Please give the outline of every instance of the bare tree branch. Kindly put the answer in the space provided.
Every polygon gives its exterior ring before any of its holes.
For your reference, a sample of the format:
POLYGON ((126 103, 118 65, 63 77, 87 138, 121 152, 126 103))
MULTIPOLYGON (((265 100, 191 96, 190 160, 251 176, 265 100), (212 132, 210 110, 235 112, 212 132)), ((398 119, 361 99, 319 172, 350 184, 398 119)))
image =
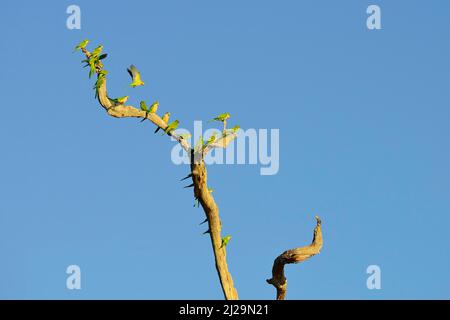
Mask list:
POLYGON ((208 220, 208 228, 214 253, 216 268, 220 279, 223 292, 227 300, 238 300, 238 293, 234 286, 233 280, 227 266, 226 257, 226 246, 221 247, 222 240, 221 233, 221 221, 219 215, 219 210, 210 191, 208 190, 207 181, 207 172, 202 158, 200 161, 191 164, 192 179, 194 184, 194 195, 199 201, 205 213, 208 220))
POLYGON ((299 263, 319 253, 322 247, 323 243, 321 227, 321 222, 320 217, 316 216, 317 223, 314 230, 314 234, 313 239, 311 245, 297 248, 285 251, 274 260, 272 271, 272 279, 266 279, 267 283, 272 284, 276 288, 277 292, 277 300, 284 300, 286 295, 287 284, 287 280, 284 274, 284 268, 285 264, 299 263))
MULTIPOLYGON (((203 157, 213 146, 204 149, 201 155, 195 155, 194 151, 186 140, 179 136, 174 131, 170 131, 166 133, 176 139, 191 158, 191 171, 194 188, 194 196, 200 202, 208 220, 209 232, 215 259, 215 263, 224 295, 227 300, 238 300, 238 293, 234 286, 233 280, 228 268, 226 260, 226 247, 221 247, 221 224, 218 207, 208 189, 207 182, 207 173, 203 157)), ((103 64, 100 60, 96 66, 97 77, 101 76, 104 78, 100 86, 97 90, 98 100, 100 104, 107 112, 110 116, 118 118, 125 118, 130 117, 147 119, 160 128, 164 130, 169 126, 155 113, 148 113, 129 105, 114 104, 108 97, 106 82, 106 75, 99 75, 103 68, 103 64)), ((235 138, 236 134, 230 134, 230 138, 223 137, 217 141, 221 143, 221 147, 226 147, 229 143, 231 138, 235 138), (226 145, 223 143, 224 139, 228 139, 226 145)), ((87 49, 81 48, 87 59, 92 55, 87 49)))
MULTIPOLYGON (((226 260, 226 246, 222 246, 221 227, 221 223, 218 207, 207 185, 207 173, 204 161, 204 156, 214 148, 226 148, 237 136, 237 132, 231 132, 226 130, 226 121, 225 119, 222 135, 218 140, 208 145, 204 148, 200 148, 199 154, 195 154, 195 149, 191 148, 187 140, 176 134, 175 131, 168 131, 167 134, 176 140, 188 154, 191 159, 191 174, 194 190, 194 195, 201 205, 205 213, 208 223, 210 237, 214 255, 216 268, 224 295, 227 300, 233 300, 238 299, 238 294, 233 282, 226 260)), ((272 271, 272 278, 265 281, 271 284, 277 289, 277 300, 284 300, 286 295, 287 281, 284 274, 284 264, 299 263, 319 253, 323 245, 320 218, 316 216, 317 221, 317 225, 314 231, 314 237, 311 245, 304 247, 297 248, 286 251, 275 259, 272 271)), ((109 98, 107 92, 106 79, 107 77, 105 73, 101 73, 103 69, 103 63, 97 60, 95 68, 97 74, 97 78, 102 77, 99 87, 96 89, 99 103, 107 112, 110 116, 118 118, 125 118, 129 117, 145 119, 150 121, 158 127, 164 130, 169 126, 155 113, 149 113, 129 105, 118 104, 109 98)), ((90 52, 84 48, 81 48, 87 59, 91 56, 90 52)))

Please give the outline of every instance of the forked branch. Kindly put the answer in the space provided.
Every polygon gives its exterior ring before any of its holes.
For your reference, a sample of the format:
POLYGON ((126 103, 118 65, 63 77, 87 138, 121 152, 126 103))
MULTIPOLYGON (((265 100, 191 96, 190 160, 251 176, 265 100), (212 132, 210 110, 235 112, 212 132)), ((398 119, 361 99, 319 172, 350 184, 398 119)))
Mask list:
MULTIPOLYGON (((191 176, 193 181, 194 195, 202 206, 208 221, 208 231, 211 240, 215 261, 215 265, 217 270, 224 295, 227 300, 234 300, 238 299, 238 293, 234 286, 233 280, 228 268, 226 260, 226 247, 221 247, 221 224, 218 207, 207 185, 207 172, 203 160, 204 156, 213 148, 226 148, 231 141, 238 136, 234 133, 228 133, 221 137, 213 144, 201 149, 200 154, 194 154, 194 150, 190 146, 187 140, 181 136, 177 135, 175 131, 168 131, 167 134, 176 140, 183 148, 191 158, 191 176)), ((105 73, 101 73, 103 69, 103 64, 100 60, 96 65, 95 71, 98 77, 103 77, 97 90, 97 95, 99 103, 107 112, 110 116, 118 118, 126 118, 130 117, 137 118, 146 119, 150 121, 158 127, 164 130, 169 126, 158 114, 146 112, 130 105, 116 104, 108 97, 107 90, 107 77, 105 73)), ((81 48, 87 59, 92 55, 86 48, 81 48)))

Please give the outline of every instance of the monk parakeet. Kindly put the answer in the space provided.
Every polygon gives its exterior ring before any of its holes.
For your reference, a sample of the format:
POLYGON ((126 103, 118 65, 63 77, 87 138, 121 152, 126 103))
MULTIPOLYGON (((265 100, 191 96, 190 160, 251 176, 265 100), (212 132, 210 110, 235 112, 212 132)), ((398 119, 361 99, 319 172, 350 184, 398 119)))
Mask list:
POLYGON ((223 122, 230 118, 230 114, 228 113, 224 113, 222 114, 221 114, 209 121, 210 122, 216 121, 223 122))
POLYGON ((166 123, 168 123, 170 116, 170 112, 167 112, 163 115, 162 120, 166 123))
POLYGON ((215 132, 207 141, 205 145, 205 147, 211 144, 212 143, 216 140, 217 133, 215 132))
POLYGON ((103 84, 104 83, 106 74, 108 73, 107 70, 101 70, 98 75, 97 81, 96 82, 94 86, 95 94, 95 98, 99 97, 98 96, 98 91, 99 89, 103 84))
POLYGON ((222 240, 221 247, 219 248, 226 247, 229 242, 231 238, 231 237, 232 236, 228 235, 222 238, 222 240))
POLYGON ((95 72, 96 71, 95 66, 95 59, 91 58, 89 58, 88 63, 88 64, 90 68, 89 75, 89 77, 90 79, 95 72))
POLYGON ((111 101, 115 104, 121 105, 125 104, 129 97, 130 96, 125 96, 121 97, 113 99, 108 99, 111 101))
MULTIPOLYGON (((166 112, 163 116, 162 119, 166 124, 168 123, 170 116, 170 112, 166 112)), ((153 132, 156 133, 162 128, 159 127, 153 132)))
POLYGON ((99 59, 98 56, 91 55, 87 61, 87 63, 89 66, 90 67, 89 78, 96 72, 96 67, 102 65, 99 63, 99 59))
POLYGON ((177 129, 179 124, 179 120, 174 120, 176 121, 171 122, 164 131, 163 135, 166 134, 168 134, 177 129))
POLYGON ((135 87, 144 85, 145 84, 141 79, 140 73, 137 68, 133 65, 131 65, 127 70, 130 75, 132 78, 132 82, 130 85, 131 87, 135 87))
POLYGON ((76 52, 77 51, 85 48, 89 42, 89 40, 85 39, 76 46, 74 52, 76 52))
POLYGON ((100 45, 94 49, 91 54, 91 58, 92 57, 98 58, 100 55, 103 49, 103 45, 100 45))
POLYGON ((200 136, 198 141, 197 142, 194 147, 194 152, 197 153, 202 153, 203 149, 204 141, 203 136, 200 136))
POLYGON ((223 134, 224 138, 225 137, 229 134, 236 134, 236 133, 240 128, 241 127, 237 125, 231 128, 226 130, 223 134))
POLYGON ((151 105, 149 109, 149 113, 156 113, 158 109, 159 105, 159 102, 157 101, 155 102, 151 105))
POLYGON ((146 101, 141 101, 140 104, 140 108, 143 112, 144 111, 148 112, 148 108, 145 102, 146 101))
POLYGON ((98 77, 98 78, 94 86, 95 94, 95 98, 99 97, 98 96, 98 92, 99 88, 103 85, 104 81, 104 77, 98 77))
POLYGON ((141 101, 140 104, 140 108, 141 110, 146 112, 146 113, 145 117, 140 121, 142 122, 146 120, 148 116, 149 111, 148 107, 145 102, 146 101, 141 101))

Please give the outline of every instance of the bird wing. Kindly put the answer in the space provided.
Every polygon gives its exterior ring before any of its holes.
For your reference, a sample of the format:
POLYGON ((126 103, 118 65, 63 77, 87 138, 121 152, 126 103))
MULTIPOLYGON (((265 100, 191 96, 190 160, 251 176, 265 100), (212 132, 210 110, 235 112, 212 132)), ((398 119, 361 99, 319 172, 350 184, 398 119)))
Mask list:
POLYGON ((127 67, 127 71, 132 78, 134 78, 133 71, 135 69, 134 65, 131 65, 128 69, 127 67))

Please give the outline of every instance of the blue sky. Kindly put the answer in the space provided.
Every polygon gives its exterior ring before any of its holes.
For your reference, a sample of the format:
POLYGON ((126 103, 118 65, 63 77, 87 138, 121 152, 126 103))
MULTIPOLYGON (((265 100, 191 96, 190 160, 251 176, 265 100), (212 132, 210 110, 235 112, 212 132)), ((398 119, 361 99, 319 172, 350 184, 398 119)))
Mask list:
POLYGON ((129 1, 125 2, 87 1, 48 3, 33 1, 3 1, 0 28, 2 32, 0 86, 2 93, 0 179, 0 298, 79 299, 222 299, 209 241, 198 224, 204 219, 201 209, 193 208, 193 194, 178 181, 188 173, 188 167, 173 165, 169 156, 174 143, 153 133, 153 126, 130 119, 112 119, 96 103, 86 69, 80 68, 81 55, 71 53, 75 44, 87 37, 94 46, 102 43, 109 56, 105 63, 110 74, 109 91, 113 96, 131 95, 130 102, 159 99, 161 111, 169 110, 189 130, 195 120, 206 120, 226 110, 242 128, 280 129, 280 170, 275 176, 260 176, 258 165, 210 165, 209 180, 221 211, 224 233, 234 236, 228 247, 228 263, 241 299, 274 299, 275 290, 264 282, 270 275, 273 259, 284 250, 310 243, 317 213, 323 220, 324 246, 321 254, 299 265, 288 265, 288 299, 371 299, 450 298, 450 157, 449 138, 450 5, 448 1, 189 1, 129 1), (382 290, 366 289, 366 267, 376 263, 382 270, 382 290), (379 4, 382 14, 382 31, 366 29, 367 5, 379 4), (65 269, 72 264, 81 266, 82 290, 67 290, 65 269), (72 3, 81 6, 81 30, 66 29, 66 7, 72 3), (133 62, 140 67, 146 86, 130 90, 126 67, 133 62))

